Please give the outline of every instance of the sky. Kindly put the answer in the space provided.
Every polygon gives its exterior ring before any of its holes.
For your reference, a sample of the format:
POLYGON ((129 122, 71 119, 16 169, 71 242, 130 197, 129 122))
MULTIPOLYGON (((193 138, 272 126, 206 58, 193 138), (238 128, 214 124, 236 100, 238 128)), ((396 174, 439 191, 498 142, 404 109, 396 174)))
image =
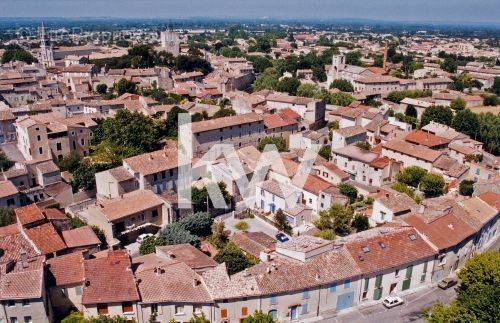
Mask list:
POLYGON ((182 18, 197 17, 220 18, 268 18, 291 19, 297 18, 310 19, 344 19, 348 18, 381 20, 390 21, 476 23, 491 23, 500 24, 500 0, 0 0, 0 17, 112 17, 135 18, 182 18))

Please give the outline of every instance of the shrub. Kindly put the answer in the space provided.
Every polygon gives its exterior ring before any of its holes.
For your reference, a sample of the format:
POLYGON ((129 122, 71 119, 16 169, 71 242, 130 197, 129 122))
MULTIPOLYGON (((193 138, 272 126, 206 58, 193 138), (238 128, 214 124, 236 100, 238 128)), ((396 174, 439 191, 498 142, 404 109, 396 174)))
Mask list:
POLYGON ((266 145, 275 145, 278 152, 283 152, 287 150, 286 143, 285 139, 280 137, 265 137, 260 140, 260 141, 257 147, 258 150, 262 152, 265 149, 266 145))
POLYGON ((237 223, 236 222, 235 227, 236 229, 242 231, 247 231, 249 229, 249 225, 248 223, 244 221, 241 221, 237 223))
POLYGON ((459 185, 459 193, 464 196, 472 196, 472 195, 474 191, 474 181, 470 180, 463 180, 459 185))
POLYGON ((345 183, 341 183, 339 186, 340 193, 350 198, 350 203, 352 203, 356 200, 358 192, 356 188, 350 185, 345 183))
POLYGON ((442 176, 437 174, 429 173, 428 173, 421 179, 420 189, 425 193, 426 197, 435 197, 440 195, 444 193, 445 182, 442 176))
POLYGON ((219 263, 225 263, 226 265, 227 271, 230 276, 245 269, 251 266, 251 264, 242 250, 232 242, 229 242, 220 253, 215 256, 213 259, 219 263))
POLYGON ((420 167, 416 166, 410 166, 401 171, 397 174, 397 180, 402 183, 409 185, 416 188, 419 184, 423 177, 427 174, 426 170, 420 167))

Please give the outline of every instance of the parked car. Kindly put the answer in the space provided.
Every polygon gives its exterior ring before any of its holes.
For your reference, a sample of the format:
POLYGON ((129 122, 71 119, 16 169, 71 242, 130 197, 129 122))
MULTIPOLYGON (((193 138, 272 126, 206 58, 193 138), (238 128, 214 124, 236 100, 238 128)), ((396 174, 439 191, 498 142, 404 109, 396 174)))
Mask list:
POLYGON ((402 298, 395 296, 387 296, 383 301, 383 305, 388 308, 392 308, 399 305, 402 305, 404 302, 402 298))
POLYGON ((139 235, 137 239, 136 240, 137 243, 141 243, 147 238, 152 236, 154 235, 150 233, 147 233, 139 235))
POLYGON ((444 290, 449 288, 457 284, 458 282, 456 278, 450 277, 446 277, 448 278, 445 278, 438 283, 438 287, 444 290))
POLYGON ((283 242, 289 241, 289 237, 283 233, 279 232, 281 233, 276 234, 276 236, 275 236, 278 241, 283 242))

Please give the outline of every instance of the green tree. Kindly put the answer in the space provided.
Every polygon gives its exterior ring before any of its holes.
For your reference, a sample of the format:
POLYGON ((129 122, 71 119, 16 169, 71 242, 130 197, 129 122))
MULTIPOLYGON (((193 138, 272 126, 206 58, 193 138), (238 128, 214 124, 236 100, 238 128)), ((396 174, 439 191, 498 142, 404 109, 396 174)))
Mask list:
POLYGON ((30 64, 38 61, 33 57, 33 55, 32 54, 25 50, 21 47, 17 45, 10 45, 6 47, 1 59, 1 63, 4 64, 13 61, 21 61, 25 62, 28 64, 30 64))
POLYGON ((450 73, 455 73, 457 69, 458 65, 455 59, 451 58, 452 57, 447 57, 441 65, 441 68, 446 71, 450 73))
POLYGON ((262 73, 268 68, 273 66, 272 62, 269 58, 262 56, 249 56, 248 59, 249 60, 253 63, 254 71, 257 73, 262 73))
POLYGON ((319 231, 315 233, 314 234, 315 237, 318 237, 327 240, 334 240, 335 238, 335 232, 331 229, 325 229, 320 231, 319 231))
POLYGON ((479 135, 478 139, 485 144, 485 150, 495 155, 500 155, 500 115, 495 115, 489 111, 488 113, 480 113, 478 116, 480 127, 479 135))
POLYGON ((292 228, 288 222, 286 216, 282 210, 278 209, 274 217, 274 221, 276 225, 276 226, 279 230, 284 232, 287 234, 291 235, 292 233, 292 228))
POLYGON ((206 318, 204 313, 200 314, 202 315, 198 315, 194 314, 194 315, 189 321, 189 323, 210 323, 210 321, 206 318))
POLYGON ((0 227, 6 226, 12 224, 16 222, 16 218, 15 213, 13 209, 9 207, 0 207, 0 227))
POLYGON ((286 140, 281 137, 263 137, 258 144, 257 149, 262 152, 266 146, 267 145, 275 145, 278 152, 282 152, 287 151, 286 144, 286 140))
POLYGON ((397 174, 397 179, 398 181, 407 185, 417 188, 421 181, 423 177, 427 174, 426 170, 420 167, 416 166, 411 166, 404 169, 397 174))
POLYGON ((143 240, 141 244, 140 243, 139 251, 141 255, 145 255, 147 254, 154 253, 157 245, 157 240, 155 236, 150 236, 143 240))
POLYGON ((360 51, 352 51, 346 54, 346 64, 359 66, 363 66, 363 64, 361 61, 361 59, 362 55, 360 51))
POLYGON ((317 85, 313 84, 304 83, 299 86, 296 93, 297 96, 306 97, 312 98, 313 97, 318 93, 319 89, 317 85))
POLYGON ((295 95, 299 86, 300 86, 300 82, 298 79, 291 77, 286 77, 281 80, 277 83, 276 90, 280 92, 285 92, 291 95, 295 95))
POLYGON ((466 104, 465 100, 460 97, 456 97, 458 98, 452 100, 450 104, 450 108, 456 111, 464 110, 466 108, 466 104))
POLYGON ((354 87, 353 86, 348 80, 342 79, 336 79, 338 80, 334 80, 330 85, 330 89, 335 88, 339 89, 340 91, 347 92, 352 92, 354 91, 354 87))
POLYGON ((500 77, 495 77, 494 80, 494 82, 491 88, 490 87, 490 91, 498 96, 500 96, 500 77))
POLYGON ((323 145, 319 151, 318 153, 319 155, 327 160, 330 160, 331 156, 331 147, 328 145, 323 145))
POLYGON ((432 106, 424 110, 421 118, 421 122, 420 126, 422 127, 426 125, 432 121, 440 123, 446 125, 451 125, 453 118, 453 114, 452 110, 448 107, 438 106, 432 106))
POLYGON ((360 141, 355 144, 355 146, 359 148, 367 151, 371 149, 371 145, 366 141, 360 141))
POLYGON ((417 118, 418 114, 417 110, 416 109, 413 105, 407 105, 405 112, 405 115, 413 118, 417 118))
POLYGON ((341 183, 339 186, 340 193, 350 198, 350 203, 352 203, 356 200, 358 192, 356 188, 346 183, 341 183))
POLYGON ((228 232, 225 228, 225 225, 223 221, 219 220, 213 222, 211 228, 212 233, 210 239, 211 242, 219 249, 225 246, 225 245, 228 241, 228 232))
POLYGON ((439 323, 466 322, 498 322, 500 319, 500 309, 498 305, 498 298, 500 294, 500 252, 496 250, 477 255, 467 260, 463 268, 457 274, 461 284, 456 288, 457 294, 457 298, 448 305, 440 303, 433 306, 423 314, 427 322, 439 323))
POLYGON ((477 138, 480 133, 480 124, 478 116, 469 109, 458 111, 458 112, 453 119, 452 123, 452 127, 456 130, 463 133, 468 135, 473 138, 477 138))
POLYGON ((178 115, 182 113, 187 113, 187 111, 177 106, 174 106, 167 114, 167 115, 166 119, 164 123, 164 127, 161 130, 161 132, 164 136, 169 137, 177 138, 178 134, 178 115))
POLYGON ((83 323, 84 321, 84 317, 82 312, 78 311, 73 311, 67 316, 61 320, 61 323, 83 323))
POLYGON ((263 313, 262 311, 255 311, 253 314, 248 316, 243 319, 242 323, 273 323, 275 322, 270 314, 263 313))
POLYGON ((14 162, 9 159, 3 151, 0 151, 0 169, 3 170, 7 170, 13 166, 14 164, 14 162))
POLYGON ((353 219, 352 222, 352 227, 356 229, 356 232, 359 232, 364 231, 370 228, 368 217, 362 214, 356 214, 353 219))
POLYGON ((213 259, 219 263, 225 263, 229 275, 232 275, 245 269, 251 266, 251 264, 242 250, 232 242, 229 242, 213 259))
POLYGON ((460 182, 459 187, 459 193, 464 196, 472 196, 472 195, 474 191, 474 181, 470 180, 464 180, 460 182))
POLYGON ((236 112, 231 108, 220 108, 218 111, 217 110, 213 116, 213 119, 222 118, 220 117, 235 116, 236 114, 236 112))
POLYGON ((177 71, 186 72, 198 71, 206 75, 213 70, 209 62, 202 58, 196 56, 186 55, 180 55, 175 58, 175 68, 177 71))
POLYGON ((116 91, 118 96, 120 96, 126 93, 135 94, 137 94, 137 84, 124 78, 123 78, 113 85, 116 91))
POLYGON ((444 193, 445 182, 442 176, 441 175, 430 173, 426 173, 422 178, 420 184, 420 188, 424 193, 426 197, 435 197, 440 195, 444 193))
POLYGON ((345 207, 339 204, 334 204, 327 210, 321 211, 319 219, 314 222, 317 228, 321 230, 332 230, 338 235, 345 236, 351 232, 351 222, 353 218, 354 214, 353 208, 349 206, 345 207))
POLYGON ((278 85, 279 81, 275 76, 267 74, 263 74, 259 76, 258 76, 254 82, 252 86, 253 90, 255 91, 259 91, 267 89, 268 90, 276 90, 278 85))
POLYGON ((153 119, 138 112, 131 112, 125 109, 123 109, 118 111, 114 118, 107 118, 101 125, 101 130, 104 138, 116 146, 129 148, 135 150, 137 154, 148 152, 155 150, 159 147, 160 134, 158 128, 153 119))
POLYGON ((176 222, 175 222, 165 227, 163 230, 161 230, 159 235, 155 241, 156 245, 165 245, 186 244, 190 244, 194 246, 198 247, 200 243, 200 238, 192 234, 176 222))
POLYGON ((96 86, 96 89, 99 94, 103 95, 107 93, 108 88, 106 84, 101 83, 96 86))
POLYGON ((500 105, 500 100, 498 96, 494 95, 485 95, 483 101, 483 105, 486 106, 495 106, 500 105))
POLYGON ((56 160, 56 162, 61 171, 68 171, 71 173, 75 171, 80 165, 82 161, 82 157, 75 152, 71 152, 71 153, 65 156, 59 160, 56 160))
MULTIPOLYGON (((204 212, 209 210, 214 211, 214 206, 212 202, 209 198, 209 195, 207 187, 204 187, 200 189, 196 187, 192 187, 191 192, 193 208, 194 212, 204 212), (207 206, 207 200, 209 204, 207 208, 207 206)), ((225 202, 230 208, 232 204, 232 198, 228 191, 225 183, 219 181, 218 186, 222 193, 225 202)), ((214 184, 208 184, 211 185, 216 185, 214 184)))

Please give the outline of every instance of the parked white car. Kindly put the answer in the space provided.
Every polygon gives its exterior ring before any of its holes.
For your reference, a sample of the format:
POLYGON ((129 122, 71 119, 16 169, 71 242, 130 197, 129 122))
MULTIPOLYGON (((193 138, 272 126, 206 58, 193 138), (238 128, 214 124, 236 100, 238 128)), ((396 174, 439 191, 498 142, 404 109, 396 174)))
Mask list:
POLYGON ((152 236, 154 235, 150 233, 147 233, 139 235, 137 239, 136 240, 137 243, 141 243, 147 238, 152 236))
POLYGON ((403 304, 405 302, 400 297, 392 296, 387 296, 383 301, 383 305, 388 308, 392 308, 399 305, 403 304))

